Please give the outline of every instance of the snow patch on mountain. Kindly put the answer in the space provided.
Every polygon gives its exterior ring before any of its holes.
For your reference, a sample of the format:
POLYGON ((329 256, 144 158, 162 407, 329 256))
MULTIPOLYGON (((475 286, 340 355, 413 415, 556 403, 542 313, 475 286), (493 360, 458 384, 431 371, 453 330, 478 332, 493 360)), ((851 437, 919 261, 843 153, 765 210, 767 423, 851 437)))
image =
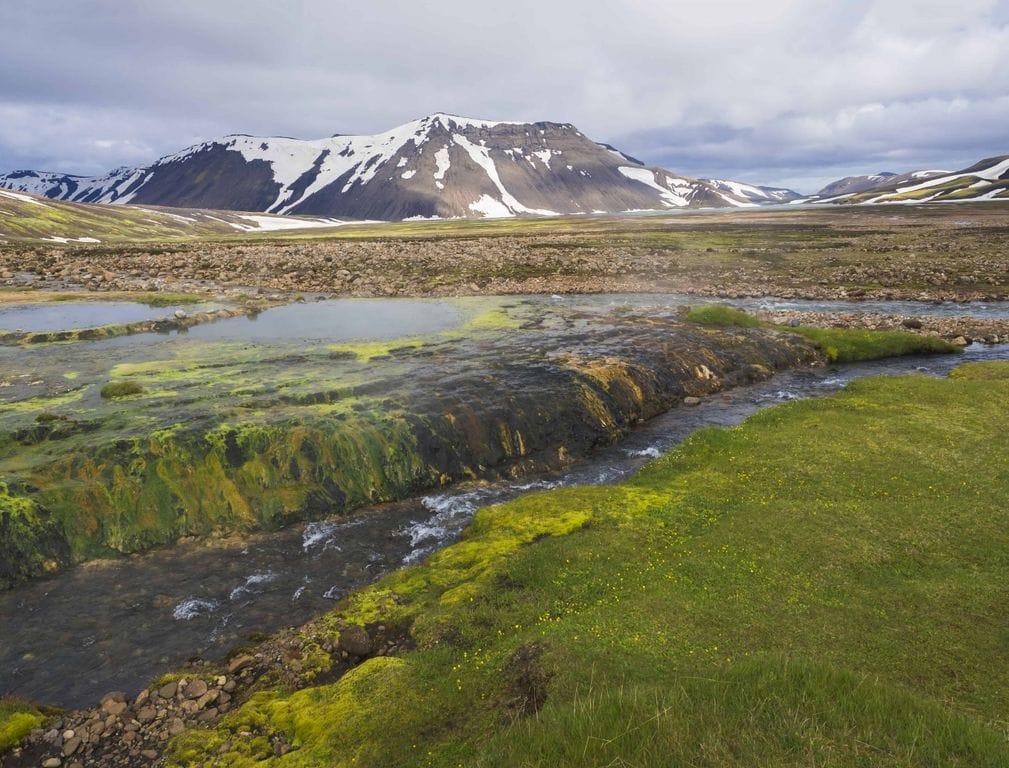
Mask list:
POLYGON ((655 181, 655 172, 646 168, 636 167, 620 166, 618 169, 621 174, 630 179, 641 183, 654 189, 660 193, 660 198, 670 206, 683 207, 689 204, 689 201, 683 196, 676 194, 662 186, 655 181))

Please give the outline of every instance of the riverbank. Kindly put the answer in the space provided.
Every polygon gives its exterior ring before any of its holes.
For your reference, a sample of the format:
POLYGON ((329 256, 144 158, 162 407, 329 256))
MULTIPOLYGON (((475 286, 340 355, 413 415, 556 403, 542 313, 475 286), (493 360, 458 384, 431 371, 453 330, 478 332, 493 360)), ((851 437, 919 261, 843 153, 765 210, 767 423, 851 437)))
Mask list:
MULTIPOLYGON (((103 707, 65 717, 59 727, 87 735, 73 750, 91 749, 93 765, 161 763, 159 733, 179 730, 167 751, 167 765, 564 765, 606 764, 618 758, 640 765, 809 765, 1003 765, 1009 756, 998 722, 1005 707, 1006 651, 991 633, 1004 622, 1004 561, 1009 458, 1001 438, 1009 365, 967 365, 944 381, 921 376, 862 380, 835 397, 789 404, 763 412, 736 429, 704 431, 620 486, 549 491, 481 511, 463 541, 350 597, 335 612, 234 656, 229 665, 191 668, 180 676, 207 682, 154 688, 134 702, 109 697, 103 707)), ((38 765, 65 737, 37 731, 23 753, 7 756, 5 766, 38 765)))

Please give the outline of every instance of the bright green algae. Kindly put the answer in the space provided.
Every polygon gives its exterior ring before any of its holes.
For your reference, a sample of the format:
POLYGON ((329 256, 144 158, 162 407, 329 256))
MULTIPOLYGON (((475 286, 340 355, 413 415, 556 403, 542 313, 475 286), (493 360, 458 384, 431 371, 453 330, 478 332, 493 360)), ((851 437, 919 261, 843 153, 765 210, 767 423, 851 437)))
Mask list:
POLYGON ((263 689, 214 729, 191 731, 173 741, 169 765, 386 766, 571 766, 598 765, 679 766, 1001 766, 1009 760, 1003 721, 1009 687, 1009 653, 1000 629, 1009 619, 1006 573, 1009 562, 1009 447, 1003 439, 1009 365, 965 368, 950 380, 893 376, 857 382, 835 397, 783 405, 758 414, 736 429, 706 429, 620 486, 547 491, 481 511, 462 541, 349 597, 336 611, 303 630, 308 639, 335 635, 344 622, 382 625, 409 636, 417 651, 367 661, 336 682, 297 690, 263 689), (278 758, 272 747, 278 739, 294 750, 278 758))

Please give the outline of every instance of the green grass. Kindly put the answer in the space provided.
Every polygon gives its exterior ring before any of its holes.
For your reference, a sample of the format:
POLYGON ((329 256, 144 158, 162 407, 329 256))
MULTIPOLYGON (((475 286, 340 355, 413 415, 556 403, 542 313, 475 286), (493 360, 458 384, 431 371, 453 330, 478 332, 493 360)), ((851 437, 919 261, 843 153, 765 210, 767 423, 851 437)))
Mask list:
POLYGON ((687 319, 694 322, 725 327, 759 327, 762 323, 756 318, 744 311, 720 304, 710 304, 688 308, 686 315, 687 319))
POLYGON ((480 511, 462 541, 432 556, 425 565, 393 573, 349 598, 308 633, 316 638, 337 633, 341 622, 376 623, 410 634, 418 649, 401 657, 370 659, 337 682, 296 691, 262 690, 213 730, 188 732, 174 741, 169 764, 243 766, 681 766, 718 768, 752 766, 1009 766, 1005 719, 1009 698, 1009 454, 1004 404, 1009 384, 989 372, 982 378, 883 377, 854 383, 837 396, 788 404, 759 413, 737 428, 705 430, 618 486, 557 489, 480 511), (281 737, 296 748, 282 758, 275 758, 270 737, 281 737))
POLYGON ((773 328, 801 335, 809 339, 833 362, 857 362, 905 355, 951 353, 962 351, 960 347, 938 338, 897 331, 878 331, 849 328, 780 327, 765 323, 744 311, 722 304, 709 304, 687 308, 685 315, 688 320, 708 325, 749 328, 762 327, 773 328))
POLYGON ((101 397, 107 399, 113 399, 142 394, 144 390, 143 386, 134 381, 120 381, 118 382, 111 382, 103 386, 100 391, 101 397))
POLYGON ((815 342, 831 361, 844 362, 854 362, 906 355, 952 353, 960 352, 961 348, 940 338, 919 335, 897 331, 877 331, 843 328, 817 328, 801 326, 793 328, 784 329, 801 335, 815 342))
POLYGON ((34 729, 42 726, 46 717, 35 707, 24 701, 14 698, 0 698, 0 754, 16 745, 21 739, 34 729))

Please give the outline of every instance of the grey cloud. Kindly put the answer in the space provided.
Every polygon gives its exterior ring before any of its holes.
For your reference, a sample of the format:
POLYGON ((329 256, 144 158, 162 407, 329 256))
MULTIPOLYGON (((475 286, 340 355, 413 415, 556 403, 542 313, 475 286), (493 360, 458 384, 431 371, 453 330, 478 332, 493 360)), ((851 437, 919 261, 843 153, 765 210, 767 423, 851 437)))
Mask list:
POLYGON ((853 0, 843 3, 818 0, 671 2, 667 0, 514 0, 506 6, 446 0, 436 4, 302 0, 282 4, 263 0, 143 0, 134 3, 94 0, 89 2, 7 3, 0 6, 0 28, 7 31, 0 64, 0 171, 24 167, 91 173, 123 164, 143 163, 202 139, 233 132, 310 137, 381 130, 436 110, 497 119, 571 121, 597 140, 608 141, 645 160, 694 175, 732 177, 767 183, 828 181, 839 170, 873 171, 884 164, 897 170, 1009 152, 1004 126, 1009 104, 1009 0, 853 0))

